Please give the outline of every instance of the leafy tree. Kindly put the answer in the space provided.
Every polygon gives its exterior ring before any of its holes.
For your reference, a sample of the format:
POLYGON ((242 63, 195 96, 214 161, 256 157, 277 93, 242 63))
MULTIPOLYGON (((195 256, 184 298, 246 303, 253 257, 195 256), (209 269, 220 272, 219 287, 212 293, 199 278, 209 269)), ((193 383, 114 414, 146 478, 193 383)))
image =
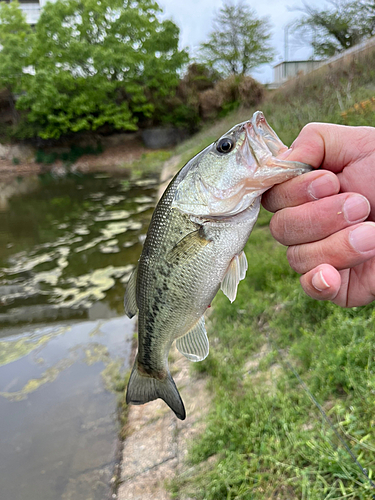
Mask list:
POLYGON ((370 37, 375 35, 375 0, 363 0, 358 3, 358 8, 363 24, 365 35, 370 37))
POLYGON ((210 65, 227 75, 231 74, 238 75, 245 75, 252 69, 262 64, 270 62, 273 57, 273 51, 269 45, 270 33, 269 23, 264 19, 258 19, 255 14, 247 5, 240 1, 239 3, 227 3, 218 13, 214 19, 213 24, 213 29, 209 37, 208 42, 202 44, 200 50, 201 58, 205 63, 210 65))
POLYGON ((179 29, 170 20, 160 21, 158 17, 161 11, 157 3, 150 0, 58 0, 54 3, 47 3, 36 26, 35 39, 31 59, 36 74, 26 82, 25 91, 17 103, 20 108, 28 111, 27 119, 42 138, 57 138, 62 134, 96 129, 104 125, 123 130, 136 130, 139 117, 152 114, 154 108, 152 102, 172 93, 178 83, 178 71, 188 58, 186 52, 178 50, 179 29))
POLYGON ((300 21, 296 24, 296 30, 299 34, 312 36, 313 41, 312 44, 315 56, 329 57, 335 54, 343 51, 357 44, 367 37, 375 34, 375 6, 374 2, 368 0, 361 2, 349 0, 331 0, 331 8, 319 10, 306 3, 303 8, 304 15, 300 21))
POLYGON ((18 92, 22 87, 22 83, 27 74, 23 71, 29 64, 30 53, 33 42, 33 34, 29 25, 27 24, 25 16, 19 7, 19 3, 15 1, 9 4, 1 1, 0 6, 0 88, 9 90, 10 104, 16 119, 16 112, 14 107, 13 94, 18 92))

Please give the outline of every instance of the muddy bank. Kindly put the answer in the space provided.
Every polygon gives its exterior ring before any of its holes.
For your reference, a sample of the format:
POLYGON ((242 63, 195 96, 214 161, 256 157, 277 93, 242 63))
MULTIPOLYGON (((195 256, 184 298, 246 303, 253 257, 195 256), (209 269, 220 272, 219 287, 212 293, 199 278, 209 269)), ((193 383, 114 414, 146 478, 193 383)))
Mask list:
MULTIPOLYGON (((106 172, 116 174, 130 175, 130 164, 142 157, 142 155, 150 151, 143 144, 141 140, 138 136, 130 137, 125 138, 125 134, 119 134, 119 135, 107 137, 103 145, 103 152, 96 154, 86 154, 80 157, 72 164, 68 165, 61 160, 57 160, 50 164, 39 163, 35 162, 36 148, 33 154, 29 154, 24 157, 15 157, 10 154, 0 157, 0 183, 8 184, 18 177, 23 177, 37 175, 44 173, 51 172, 57 175, 63 175, 68 172, 76 172, 84 174, 95 172, 106 172)), ((67 152, 70 148, 58 147, 46 148, 46 154, 67 152)))
POLYGON ((187 418, 183 421, 179 420, 161 399, 139 406, 130 406, 126 425, 124 430, 126 437, 124 443, 121 467, 121 473, 117 495, 118 500, 171 500, 172 496, 168 490, 167 483, 177 476, 188 473, 191 466, 186 464, 186 458, 189 446, 193 438, 203 432, 205 428, 205 419, 210 406, 211 397, 207 388, 207 378, 190 373, 190 362, 175 349, 172 349, 170 368, 186 408, 187 418))

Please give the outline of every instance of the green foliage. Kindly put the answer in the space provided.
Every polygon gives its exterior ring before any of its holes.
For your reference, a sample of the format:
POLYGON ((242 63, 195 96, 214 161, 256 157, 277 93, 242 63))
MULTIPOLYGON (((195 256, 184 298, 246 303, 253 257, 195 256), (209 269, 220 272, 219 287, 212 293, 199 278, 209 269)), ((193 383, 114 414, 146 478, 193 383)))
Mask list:
POLYGON ((221 79, 219 73, 212 68, 204 64, 195 62, 189 66, 185 75, 181 81, 179 87, 180 92, 188 94, 196 94, 203 91, 213 87, 217 82, 221 79))
POLYGON ((0 54, 0 86, 4 87, 13 92, 19 92, 22 88, 22 83, 27 76, 23 70, 30 64, 30 53, 33 45, 34 37, 31 27, 27 24, 25 16, 21 10, 18 2, 15 1, 8 4, 4 2, 0 2, 0 43, 1 47, 0 54))
POLYGON ((154 112, 152 116, 152 126, 159 125, 171 124, 179 128, 187 129, 191 134, 198 130, 201 123, 200 108, 200 97, 201 93, 208 89, 213 87, 219 76, 217 72, 202 64, 194 63, 188 66, 186 73, 179 83, 175 95, 162 99, 158 99, 154 104, 154 112))
POLYGON ((100 143, 95 149, 91 146, 83 147, 76 146, 72 146, 69 151, 59 154, 55 152, 47 152, 39 148, 36 153, 35 160, 38 163, 47 164, 45 165, 51 164, 60 159, 66 164, 73 164, 77 159, 86 154, 92 154, 96 155, 102 153, 103 149, 100 143))
POLYGON ((213 23, 213 30, 209 36, 209 40, 201 45, 201 52, 200 56, 205 63, 212 66, 225 74, 245 75, 252 69, 260 65, 271 61, 273 57, 273 51, 269 45, 269 40, 271 35, 269 25, 265 19, 257 19, 256 14, 246 5, 241 1, 238 3, 228 3, 222 7, 216 16, 213 23))
POLYGON ((95 130, 105 125, 114 129, 136 130, 138 119, 152 115, 157 100, 173 94, 178 82, 178 71, 187 60, 187 52, 178 50, 179 29, 172 22, 159 20, 160 9, 156 3, 150 0, 140 0, 136 2, 126 0, 104 1, 86 0, 58 0, 54 3, 47 3, 36 26, 30 58, 35 73, 22 80, 21 93, 16 107, 26 111, 25 124, 31 136, 36 132, 40 137, 57 139, 63 134, 88 130, 95 130))

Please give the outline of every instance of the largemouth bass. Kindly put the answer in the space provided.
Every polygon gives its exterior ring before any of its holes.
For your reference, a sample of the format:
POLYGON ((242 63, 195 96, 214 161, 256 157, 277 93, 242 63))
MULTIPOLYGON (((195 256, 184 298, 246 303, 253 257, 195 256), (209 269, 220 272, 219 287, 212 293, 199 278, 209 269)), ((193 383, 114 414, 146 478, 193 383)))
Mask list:
POLYGON ((209 353, 209 344, 205 328, 204 314, 220 287, 232 303, 235 299, 239 281, 245 278, 247 262, 243 249, 258 217, 262 193, 275 185, 312 169, 304 163, 282 161, 275 156, 287 149, 265 120, 263 113, 257 111, 250 120, 237 125, 189 161, 172 180, 158 204, 153 215, 140 259, 129 281, 125 295, 125 311, 130 318, 138 312, 138 352, 128 385, 126 400, 128 404, 143 404, 161 397, 180 419, 185 419, 185 408, 168 368, 168 353, 174 340, 179 351, 192 361, 202 361, 209 353))

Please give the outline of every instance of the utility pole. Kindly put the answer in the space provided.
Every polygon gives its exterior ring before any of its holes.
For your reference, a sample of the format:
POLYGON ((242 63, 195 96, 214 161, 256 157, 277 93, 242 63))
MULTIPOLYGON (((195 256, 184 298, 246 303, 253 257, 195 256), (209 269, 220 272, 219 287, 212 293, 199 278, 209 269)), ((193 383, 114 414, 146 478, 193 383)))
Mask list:
POLYGON ((289 58, 289 29, 295 24, 295 20, 292 21, 285 25, 284 30, 284 61, 287 62, 289 58))
POLYGON ((288 60, 288 35, 290 24, 287 24, 284 29, 284 62, 287 62, 288 60))

